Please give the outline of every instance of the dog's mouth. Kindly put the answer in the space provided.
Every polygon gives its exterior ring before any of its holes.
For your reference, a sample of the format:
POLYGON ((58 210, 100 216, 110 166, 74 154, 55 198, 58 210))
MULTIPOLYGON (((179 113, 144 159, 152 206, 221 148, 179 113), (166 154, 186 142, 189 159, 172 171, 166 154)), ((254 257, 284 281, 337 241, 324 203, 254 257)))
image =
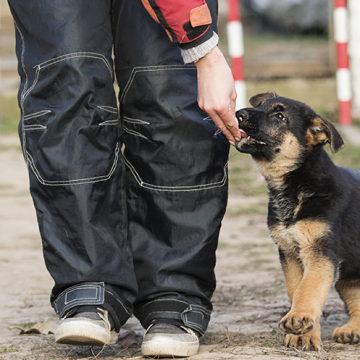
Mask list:
MULTIPOLYGON (((239 149, 243 147, 244 145, 250 147, 258 145, 266 145, 266 143, 261 140, 255 138, 255 137, 248 135, 246 131, 242 129, 242 125, 243 117, 240 115, 238 118, 240 132, 241 134, 241 139, 236 143, 236 147, 239 149)), ((252 132, 250 127, 250 129, 248 129, 250 124, 247 124, 247 131, 248 131, 252 132)), ((256 128, 254 127, 253 131, 256 131, 256 128)))
POLYGON ((255 139, 255 138, 250 136, 242 129, 240 129, 241 133, 241 140, 236 143, 236 147, 239 148, 243 147, 245 145, 249 146, 262 145, 266 145, 266 143, 260 140, 255 139))
POLYGON ((255 145, 266 145, 266 143, 260 140, 256 140, 256 139, 250 136, 248 136, 245 132, 246 136, 247 137, 242 137, 239 142, 237 142, 236 146, 250 145, 248 146, 255 145))

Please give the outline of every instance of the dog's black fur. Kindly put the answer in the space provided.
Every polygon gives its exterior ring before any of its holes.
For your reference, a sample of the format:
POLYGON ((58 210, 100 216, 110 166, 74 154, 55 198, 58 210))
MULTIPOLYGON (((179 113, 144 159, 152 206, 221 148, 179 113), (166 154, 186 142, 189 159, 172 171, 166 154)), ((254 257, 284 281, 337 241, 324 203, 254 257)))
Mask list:
POLYGON ((358 343, 360 339, 360 171, 335 166, 322 147, 329 142, 333 153, 339 151, 344 145, 341 137, 334 126, 303 103, 282 97, 272 92, 254 95, 249 101, 253 108, 242 109, 236 112, 240 127, 249 135, 235 145, 240 152, 251 154, 256 165, 266 180, 269 191, 268 226, 271 236, 279 248, 280 259, 284 272, 288 294, 292 305, 290 312, 282 319, 279 325, 281 329, 287 333, 286 342, 287 346, 300 346, 300 341, 305 349, 318 348, 321 344, 319 319, 330 287, 334 284, 345 304, 350 316, 348 324, 334 330, 334 340, 344 343, 358 343))

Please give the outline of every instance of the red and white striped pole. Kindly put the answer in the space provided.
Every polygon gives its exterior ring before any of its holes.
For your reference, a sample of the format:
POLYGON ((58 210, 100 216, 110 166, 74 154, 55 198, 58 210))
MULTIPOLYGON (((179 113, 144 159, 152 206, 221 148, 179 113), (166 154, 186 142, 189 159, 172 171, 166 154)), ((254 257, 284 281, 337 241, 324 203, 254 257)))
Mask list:
POLYGON ((235 83, 236 92, 237 92, 236 108, 235 110, 246 107, 247 102, 246 97, 246 87, 244 79, 243 66, 243 57, 244 53, 243 38, 242 24, 240 18, 240 0, 228 0, 228 18, 227 29, 228 43, 229 53, 231 60, 231 65, 235 83))
POLYGON ((347 48, 348 48, 348 23, 347 0, 334 0, 334 36, 336 44, 337 58, 337 70, 336 74, 337 88, 337 96, 339 103, 339 120, 341 125, 350 125, 352 121, 351 112, 351 100, 352 96, 351 83, 351 76, 349 66, 349 60, 347 48))

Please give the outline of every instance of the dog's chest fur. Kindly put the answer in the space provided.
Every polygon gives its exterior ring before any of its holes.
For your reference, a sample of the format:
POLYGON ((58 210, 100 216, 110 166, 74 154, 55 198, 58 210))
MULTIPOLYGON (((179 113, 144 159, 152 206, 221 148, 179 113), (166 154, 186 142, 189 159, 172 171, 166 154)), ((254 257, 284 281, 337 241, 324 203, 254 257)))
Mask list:
POLYGON ((289 226, 295 219, 298 212, 301 206, 301 201, 296 194, 288 194, 284 191, 275 191, 270 194, 269 202, 269 206, 271 210, 276 218, 277 222, 283 223, 285 226, 289 226))
POLYGON ((296 233, 294 233, 292 225, 293 225, 297 214, 301 206, 301 202, 295 194, 290 194, 283 191, 271 191, 269 199, 269 204, 268 227, 273 240, 283 251, 290 252, 299 252, 299 244, 296 238, 296 233))
POLYGON ((321 212, 317 210, 323 205, 320 197, 319 199, 313 188, 298 186, 300 184, 293 184, 292 186, 284 187, 280 189, 270 189, 268 223, 268 227, 273 241, 279 246, 282 251, 298 256, 301 250, 312 245, 318 239, 324 236, 330 230, 327 222, 321 219, 321 212), (310 215, 309 208, 317 211, 316 216, 310 215))

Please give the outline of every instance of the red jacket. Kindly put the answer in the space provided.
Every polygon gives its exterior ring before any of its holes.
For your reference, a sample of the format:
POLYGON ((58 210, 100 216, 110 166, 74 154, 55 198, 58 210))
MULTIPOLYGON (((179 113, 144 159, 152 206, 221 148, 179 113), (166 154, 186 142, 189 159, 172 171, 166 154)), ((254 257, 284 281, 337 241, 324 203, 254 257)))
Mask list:
POLYGON ((208 0, 210 5, 214 5, 211 12, 205 0, 141 0, 147 10, 154 20, 161 24, 167 33, 171 41, 176 42, 184 49, 192 48, 201 44, 212 37, 214 31, 216 32, 216 9, 214 9, 217 2, 213 0, 208 0))

